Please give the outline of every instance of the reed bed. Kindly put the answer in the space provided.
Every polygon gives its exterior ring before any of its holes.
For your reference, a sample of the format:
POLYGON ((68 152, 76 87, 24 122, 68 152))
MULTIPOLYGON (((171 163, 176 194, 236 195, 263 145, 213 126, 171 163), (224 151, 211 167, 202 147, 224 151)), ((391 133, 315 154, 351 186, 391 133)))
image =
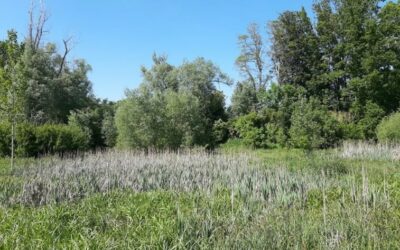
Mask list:
POLYGON ((57 158, 51 158, 38 162, 23 170, 20 174, 24 181, 21 191, 12 197, 9 202, 36 205, 43 205, 56 202, 77 200, 95 193, 106 193, 116 190, 130 190, 136 192, 158 191, 189 192, 197 191, 210 196, 222 189, 227 189, 235 195, 239 195, 247 199, 272 202, 277 200, 288 202, 298 199, 304 199, 308 190, 318 188, 324 185, 333 185, 330 179, 323 180, 315 179, 312 175, 300 174, 287 171, 284 166, 271 169, 265 168, 261 161, 253 154, 239 154, 235 155, 215 154, 199 151, 187 151, 179 153, 169 152, 161 152, 155 153, 110 151, 105 153, 88 154, 78 158, 63 159, 57 158))
POLYGON ((338 154, 343 158, 351 159, 368 160, 383 160, 400 161, 400 144, 392 144, 388 143, 384 144, 378 143, 374 143, 362 141, 355 142, 344 142, 342 147, 338 149, 338 154))
MULTIPOLYGON (((366 182, 368 186, 368 174, 363 171, 354 173, 346 178, 341 178, 343 165, 339 164, 340 170, 335 169, 336 165, 327 165, 320 169, 310 169, 313 171, 289 171, 285 165, 268 167, 254 154, 250 153, 236 154, 220 154, 201 151, 167 152, 109 151, 86 154, 79 157, 69 158, 52 157, 37 161, 33 164, 20 170, 16 175, 20 178, 20 188, 8 192, 9 196, 3 203, 39 206, 54 203, 73 201, 99 193, 107 193, 117 190, 138 192, 161 191, 183 192, 187 193, 198 192, 210 196, 222 190, 229 190, 233 196, 239 196, 243 199, 262 202, 271 205, 291 204, 297 201, 306 201, 309 190, 320 190, 346 186, 351 194, 353 200, 361 200, 371 196, 377 199, 383 199, 381 190, 374 187, 365 187, 366 182), (357 176, 362 176, 362 182, 358 181, 357 176)), ((332 155, 326 158, 332 163, 332 155)))
MULTIPOLYGON (((202 151, 159 152, 117 151, 100 152, 67 158, 50 157, 38 160, 28 166, 14 170, 8 181, 1 183, 0 200, 2 207, 0 211, 0 239, 4 240, 0 247, 18 246, 22 248, 31 248, 37 232, 42 232, 35 241, 39 248, 117 248, 200 249, 263 249, 267 248, 284 249, 314 248, 323 249, 351 249, 396 248, 400 246, 398 241, 399 205, 398 178, 388 176, 379 181, 372 180, 368 167, 354 168, 342 159, 367 157, 368 147, 360 147, 359 151, 345 144, 341 150, 329 155, 325 152, 312 161, 315 166, 309 169, 289 169, 286 161, 271 167, 254 152, 227 154, 202 151), (349 148, 354 151, 343 154, 349 148)), ((394 159, 386 156, 378 159, 394 159)))

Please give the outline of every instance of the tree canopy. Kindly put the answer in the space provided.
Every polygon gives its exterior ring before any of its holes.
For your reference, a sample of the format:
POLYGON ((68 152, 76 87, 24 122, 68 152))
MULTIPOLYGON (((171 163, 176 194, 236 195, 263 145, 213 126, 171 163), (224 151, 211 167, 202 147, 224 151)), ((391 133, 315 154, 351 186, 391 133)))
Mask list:
POLYGON ((186 62, 178 67, 168 64, 166 57, 153 55, 153 66, 149 69, 143 68, 143 81, 138 89, 126 91, 127 98, 119 105, 116 115, 116 124, 119 132, 118 145, 122 147, 139 148, 178 148, 182 146, 191 146, 198 145, 211 146, 215 143, 211 135, 214 122, 221 119, 226 119, 224 97, 221 91, 217 90, 215 83, 230 84, 231 80, 216 67, 212 62, 199 58, 191 62, 186 62))

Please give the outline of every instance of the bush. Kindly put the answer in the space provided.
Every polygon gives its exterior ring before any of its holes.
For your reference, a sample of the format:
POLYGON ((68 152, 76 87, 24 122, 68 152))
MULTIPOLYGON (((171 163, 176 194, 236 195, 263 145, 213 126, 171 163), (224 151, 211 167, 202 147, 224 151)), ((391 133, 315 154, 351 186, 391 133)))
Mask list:
MULTIPOLYGON (((63 124, 47 124, 39 126, 35 126, 27 123, 17 124, 15 147, 17 156, 24 157, 32 157, 47 154, 63 153, 67 152, 82 151, 87 149, 89 145, 89 138, 84 132, 77 127, 63 124)), ((10 124, 2 123, 0 126, 0 156, 11 156, 11 129, 10 124)))
POLYGON ((255 148, 261 148, 266 147, 266 137, 265 126, 266 122, 264 121, 262 117, 258 116, 256 112, 252 112, 247 115, 241 116, 237 118, 234 122, 233 127, 245 144, 249 145, 255 148))
POLYGON ((287 134, 287 130, 288 130, 286 126, 280 122, 280 119, 275 118, 265 125, 265 131, 267 143, 268 147, 273 147, 273 148, 286 146, 288 137, 287 134))
POLYGON ((364 139, 376 139, 377 137, 376 133, 376 129, 382 119, 385 115, 385 111, 378 105, 370 101, 368 101, 364 108, 364 117, 360 120, 358 124, 361 130, 362 132, 363 130, 364 139))
POLYGON ((37 150, 37 154, 43 155, 44 154, 49 154, 69 152, 76 151, 81 151, 85 150, 89 148, 89 144, 90 138, 86 133, 76 126, 59 124, 46 124, 36 128, 36 132, 37 150))
POLYGON ((89 147, 90 139, 87 134, 78 127, 76 126, 59 125, 57 141, 56 142, 54 151, 60 153, 76 151, 81 151, 86 149, 89 147))
POLYGON ((239 117, 235 120, 233 124, 233 128, 237 135, 242 139, 244 143, 251 146, 255 148, 273 148, 286 146, 288 137, 288 128, 283 112, 275 110, 271 108, 265 108, 257 113, 253 112, 247 115, 239 117))
POLYGON ((9 123, 5 123, 3 122, 1 123, 0 124, 0 157, 2 157, 10 155, 11 135, 11 127, 9 123))
POLYGON ((111 148, 115 146, 117 141, 117 131, 115 123, 115 120, 113 115, 109 113, 108 113, 104 115, 104 118, 102 122, 101 133, 102 133, 102 137, 106 146, 111 148))
POLYGON ((118 134, 117 141, 118 148, 138 148, 177 149, 181 147, 187 147, 212 145, 213 141, 212 132, 212 125, 208 127, 209 120, 204 114, 203 108, 199 99, 191 93, 185 92, 164 91, 161 95, 153 95, 145 86, 140 89, 130 93, 128 98, 119 104, 116 114, 115 122, 118 134))
POLYGON ((221 144, 227 142, 227 141, 229 138, 229 131, 231 124, 228 122, 224 122, 224 121, 220 119, 215 122, 213 126, 213 134, 214 142, 217 144, 221 144))
POLYGON ((342 133, 342 139, 345 140, 360 140, 364 139, 364 134, 361 127, 354 123, 341 122, 340 125, 340 129, 342 133))
POLYGON ((326 107, 320 104, 319 100, 313 99, 308 100, 304 99, 299 101, 292 115, 291 122, 292 124, 289 132, 291 145, 296 148, 312 149, 319 148, 327 148, 335 145, 339 139, 339 133, 340 131, 338 122, 330 115, 326 107))
POLYGON ((399 143, 400 141, 400 112, 399 112, 383 119, 380 123, 377 128, 377 136, 379 141, 383 143, 388 143, 386 142, 395 143, 399 143))
POLYGON ((376 133, 376 129, 378 125, 382 119, 385 115, 385 111, 378 105, 372 101, 368 101, 364 104, 357 101, 352 104, 350 111, 352 118, 352 123, 347 127, 345 131, 346 139, 360 140, 361 139, 377 139, 376 133))
POLYGON ((22 123, 17 125, 16 136, 16 155, 22 157, 31 157, 37 155, 38 150, 36 138, 36 128, 32 125, 28 123, 22 123))
POLYGON ((51 154, 55 153, 56 149, 56 145, 60 128, 59 127, 63 125, 60 125, 47 124, 37 127, 36 132, 36 139, 38 147, 38 153, 41 154, 51 154))
POLYGON ((98 109, 87 109, 83 110, 73 111, 68 118, 68 124, 73 127, 79 128, 80 130, 85 132, 86 135, 89 139, 89 147, 93 149, 97 147, 105 147, 104 142, 101 131, 102 125, 102 116, 98 109))

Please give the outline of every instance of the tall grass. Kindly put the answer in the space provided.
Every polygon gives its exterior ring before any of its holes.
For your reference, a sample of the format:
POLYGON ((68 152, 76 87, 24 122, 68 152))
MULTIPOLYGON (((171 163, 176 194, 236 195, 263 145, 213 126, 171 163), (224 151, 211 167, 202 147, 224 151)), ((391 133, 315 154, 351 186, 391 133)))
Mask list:
POLYGON ((331 179, 324 180, 316 179, 311 175, 298 174, 287 171, 284 166, 268 170, 253 154, 240 154, 236 155, 214 154, 199 151, 179 153, 167 152, 152 153, 111 151, 104 153, 88 154, 80 158, 63 159, 57 158, 52 158, 37 162, 19 173, 24 181, 21 189, 8 202, 36 205, 42 205, 56 202, 76 200, 95 193, 105 193, 115 190, 131 190, 137 192, 157 191, 192 192, 197 191, 210 195, 223 189, 230 190, 235 195, 239 195, 246 199, 272 202, 273 201, 282 201, 289 202, 296 199, 304 199, 307 191, 325 185, 331 185, 331 179))
MULTIPOLYGON (((400 247, 398 226, 400 222, 400 205, 399 178, 385 178, 378 182, 372 181, 368 168, 353 168, 340 157, 364 157, 361 149, 348 155, 344 154, 349 146, 345 144, 343 149, 332 155, 321 154, 317 167, 304 170, 288 169, 285 161, 273 166, 266 166, 266 161, 250 152, 233 154, 209 153, 203 151, 157 152, 113 151, 83 155, 79 157, 64 159, 54 157, 39 160, 27 167, 16 169, 0 187, 0 201, 4 208, 0 211, 0 238, 4 240, 6 248, 15 244, 23 248, 32 248, 32 238, 43 248, 67 248, 80 246, 84 248, 164 248, 187 249, 221 248, 228 249, 263 249, 267 248, 302 249, 316 248, 329 249, 340 248, 349 249, 396 248, 400 247), (47 225, 39 230, 42 234, 35 237, 27 234, 36 234, 37 226, 47 225), (12 227, 13 222, 22 225, 20 229, 12 227), (64 213, 79 214, 78 218, 71 215, 65 217, 64 213), (68 235, 63 238, 57 234, 68 235), (2 211, 6 211, 6 215, 1 215, 2 211), (70 226, 65 229, 66 222, 70 226)), ((382 159, 393 159, 386 156, 382 159)))
POLYGON ((387 160, 400 161, 400 144, 394 144, 388 143, 382 144, 370 143, 362 141, 356 142, 344 142, 342 147, 340 149, 339 154, 344 158, 366 160, 387 160))

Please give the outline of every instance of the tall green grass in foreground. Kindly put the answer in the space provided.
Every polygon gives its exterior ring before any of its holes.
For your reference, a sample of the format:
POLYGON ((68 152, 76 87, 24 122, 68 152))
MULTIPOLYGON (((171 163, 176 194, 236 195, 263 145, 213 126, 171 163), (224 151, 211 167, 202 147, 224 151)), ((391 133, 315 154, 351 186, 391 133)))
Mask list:
POLYGON ((0 248, 8 249, 21 248, 58 248, 163 249, 270 249, 308 249, 312 248, 327 249, 400 249, 400 164, 393 155, 395 151, 390 147, 376 146, 378 150, 371 150, 374 145, 346 144, 343 148, 329 151, 309 152, 283 150, 236 152, 226 151, 209 154, 203 151, 165 152, 152 153, 111 151, 104 153, 90 154, 74 159, 46 158, 30 163, 21 163, 19 167, 11 170, 4 166, 0 172, 0 248), (384 152, 374 157, 366 157, 367 152, 384 152))

